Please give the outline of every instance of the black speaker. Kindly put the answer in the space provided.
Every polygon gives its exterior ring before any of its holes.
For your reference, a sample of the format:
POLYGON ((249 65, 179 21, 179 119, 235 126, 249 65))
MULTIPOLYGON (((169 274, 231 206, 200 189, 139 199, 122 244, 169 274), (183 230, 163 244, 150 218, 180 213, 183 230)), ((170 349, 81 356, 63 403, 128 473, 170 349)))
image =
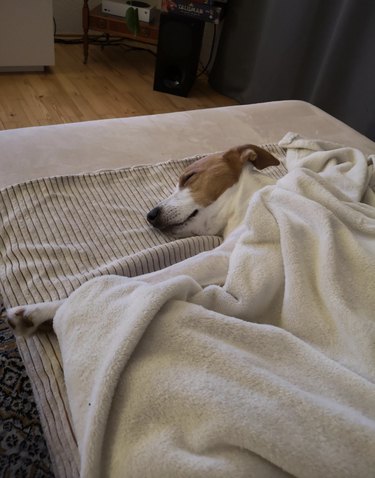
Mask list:
POLYGON ((204 22, 187 16, 179 15, 174 15, 170 13, 162 13, 160 17, 160 23, 154 81, 154 90, 168 93, 179 96, 187 96, 193 84, 196 77, 201 48, 204 26, 204 22))

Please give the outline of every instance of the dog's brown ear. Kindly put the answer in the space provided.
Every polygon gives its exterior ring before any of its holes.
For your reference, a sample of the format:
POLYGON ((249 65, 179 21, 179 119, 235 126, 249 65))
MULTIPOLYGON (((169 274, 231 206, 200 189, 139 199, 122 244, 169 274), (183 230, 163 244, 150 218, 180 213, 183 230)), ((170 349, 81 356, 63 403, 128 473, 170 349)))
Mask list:
POLYGON ((239 161, 243 164, 247 161, 251 161, 257 169, 261 170, 267 167, 272 166, 276 166, 280 164, 279 160, 270 153, 262 148, 255 145, 249 144, 232 148, 225 153, 223 157, 227 160, 239 161))

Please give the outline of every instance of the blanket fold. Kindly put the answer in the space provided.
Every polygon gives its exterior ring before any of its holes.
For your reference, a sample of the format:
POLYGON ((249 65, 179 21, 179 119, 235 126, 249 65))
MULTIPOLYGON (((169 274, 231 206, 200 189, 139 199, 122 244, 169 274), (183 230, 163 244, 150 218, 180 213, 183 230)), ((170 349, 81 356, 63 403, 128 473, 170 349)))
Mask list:
POLYGON ((310 140, 289 133, 280 143, 287 151, 288 174, 274 185, 262 189, 250 201, 243 227, 237 236, 214 251, 203 253, 197 258, 169 269, 169 275, 145 276, 134 279, 112 276, 97 278, 81 286, 60 309, 54 323, 62 352, 67 390, 80 452, 82 477, 264 477, 287 476, 312 477, 369 477, 375 468, 375 293, 375 213, 373 192, 369 187, 374 178, 373 158, 368 159, 359 151, 310 140))

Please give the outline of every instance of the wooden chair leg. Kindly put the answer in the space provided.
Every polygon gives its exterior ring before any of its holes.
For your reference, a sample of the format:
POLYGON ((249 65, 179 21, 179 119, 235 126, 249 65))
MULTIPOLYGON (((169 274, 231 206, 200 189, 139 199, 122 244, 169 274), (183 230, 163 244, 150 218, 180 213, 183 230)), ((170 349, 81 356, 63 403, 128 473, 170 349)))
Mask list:
POLYGON ((83 59, 84 64, 86 64, 88 59, 89 37, 88 39, 89 21, 89 11, 88 0, 84 0, 83 6, 82 9, 82 15, 83 37, 83 45, 84 61, 83 59))

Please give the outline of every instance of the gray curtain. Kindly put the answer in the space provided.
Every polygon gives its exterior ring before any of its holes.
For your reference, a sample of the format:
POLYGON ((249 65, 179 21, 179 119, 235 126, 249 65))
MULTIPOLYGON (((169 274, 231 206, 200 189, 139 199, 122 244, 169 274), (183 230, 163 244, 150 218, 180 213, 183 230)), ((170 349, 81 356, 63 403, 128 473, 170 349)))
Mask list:
POLYGON ((375 141, 375 0, 229 0, 226 17, 214 64, 211 70, 209 80, 212 87, 222 93, 235 99, 244 104, 287 99, 301 99, 311 103, 340 119, 375 141))

